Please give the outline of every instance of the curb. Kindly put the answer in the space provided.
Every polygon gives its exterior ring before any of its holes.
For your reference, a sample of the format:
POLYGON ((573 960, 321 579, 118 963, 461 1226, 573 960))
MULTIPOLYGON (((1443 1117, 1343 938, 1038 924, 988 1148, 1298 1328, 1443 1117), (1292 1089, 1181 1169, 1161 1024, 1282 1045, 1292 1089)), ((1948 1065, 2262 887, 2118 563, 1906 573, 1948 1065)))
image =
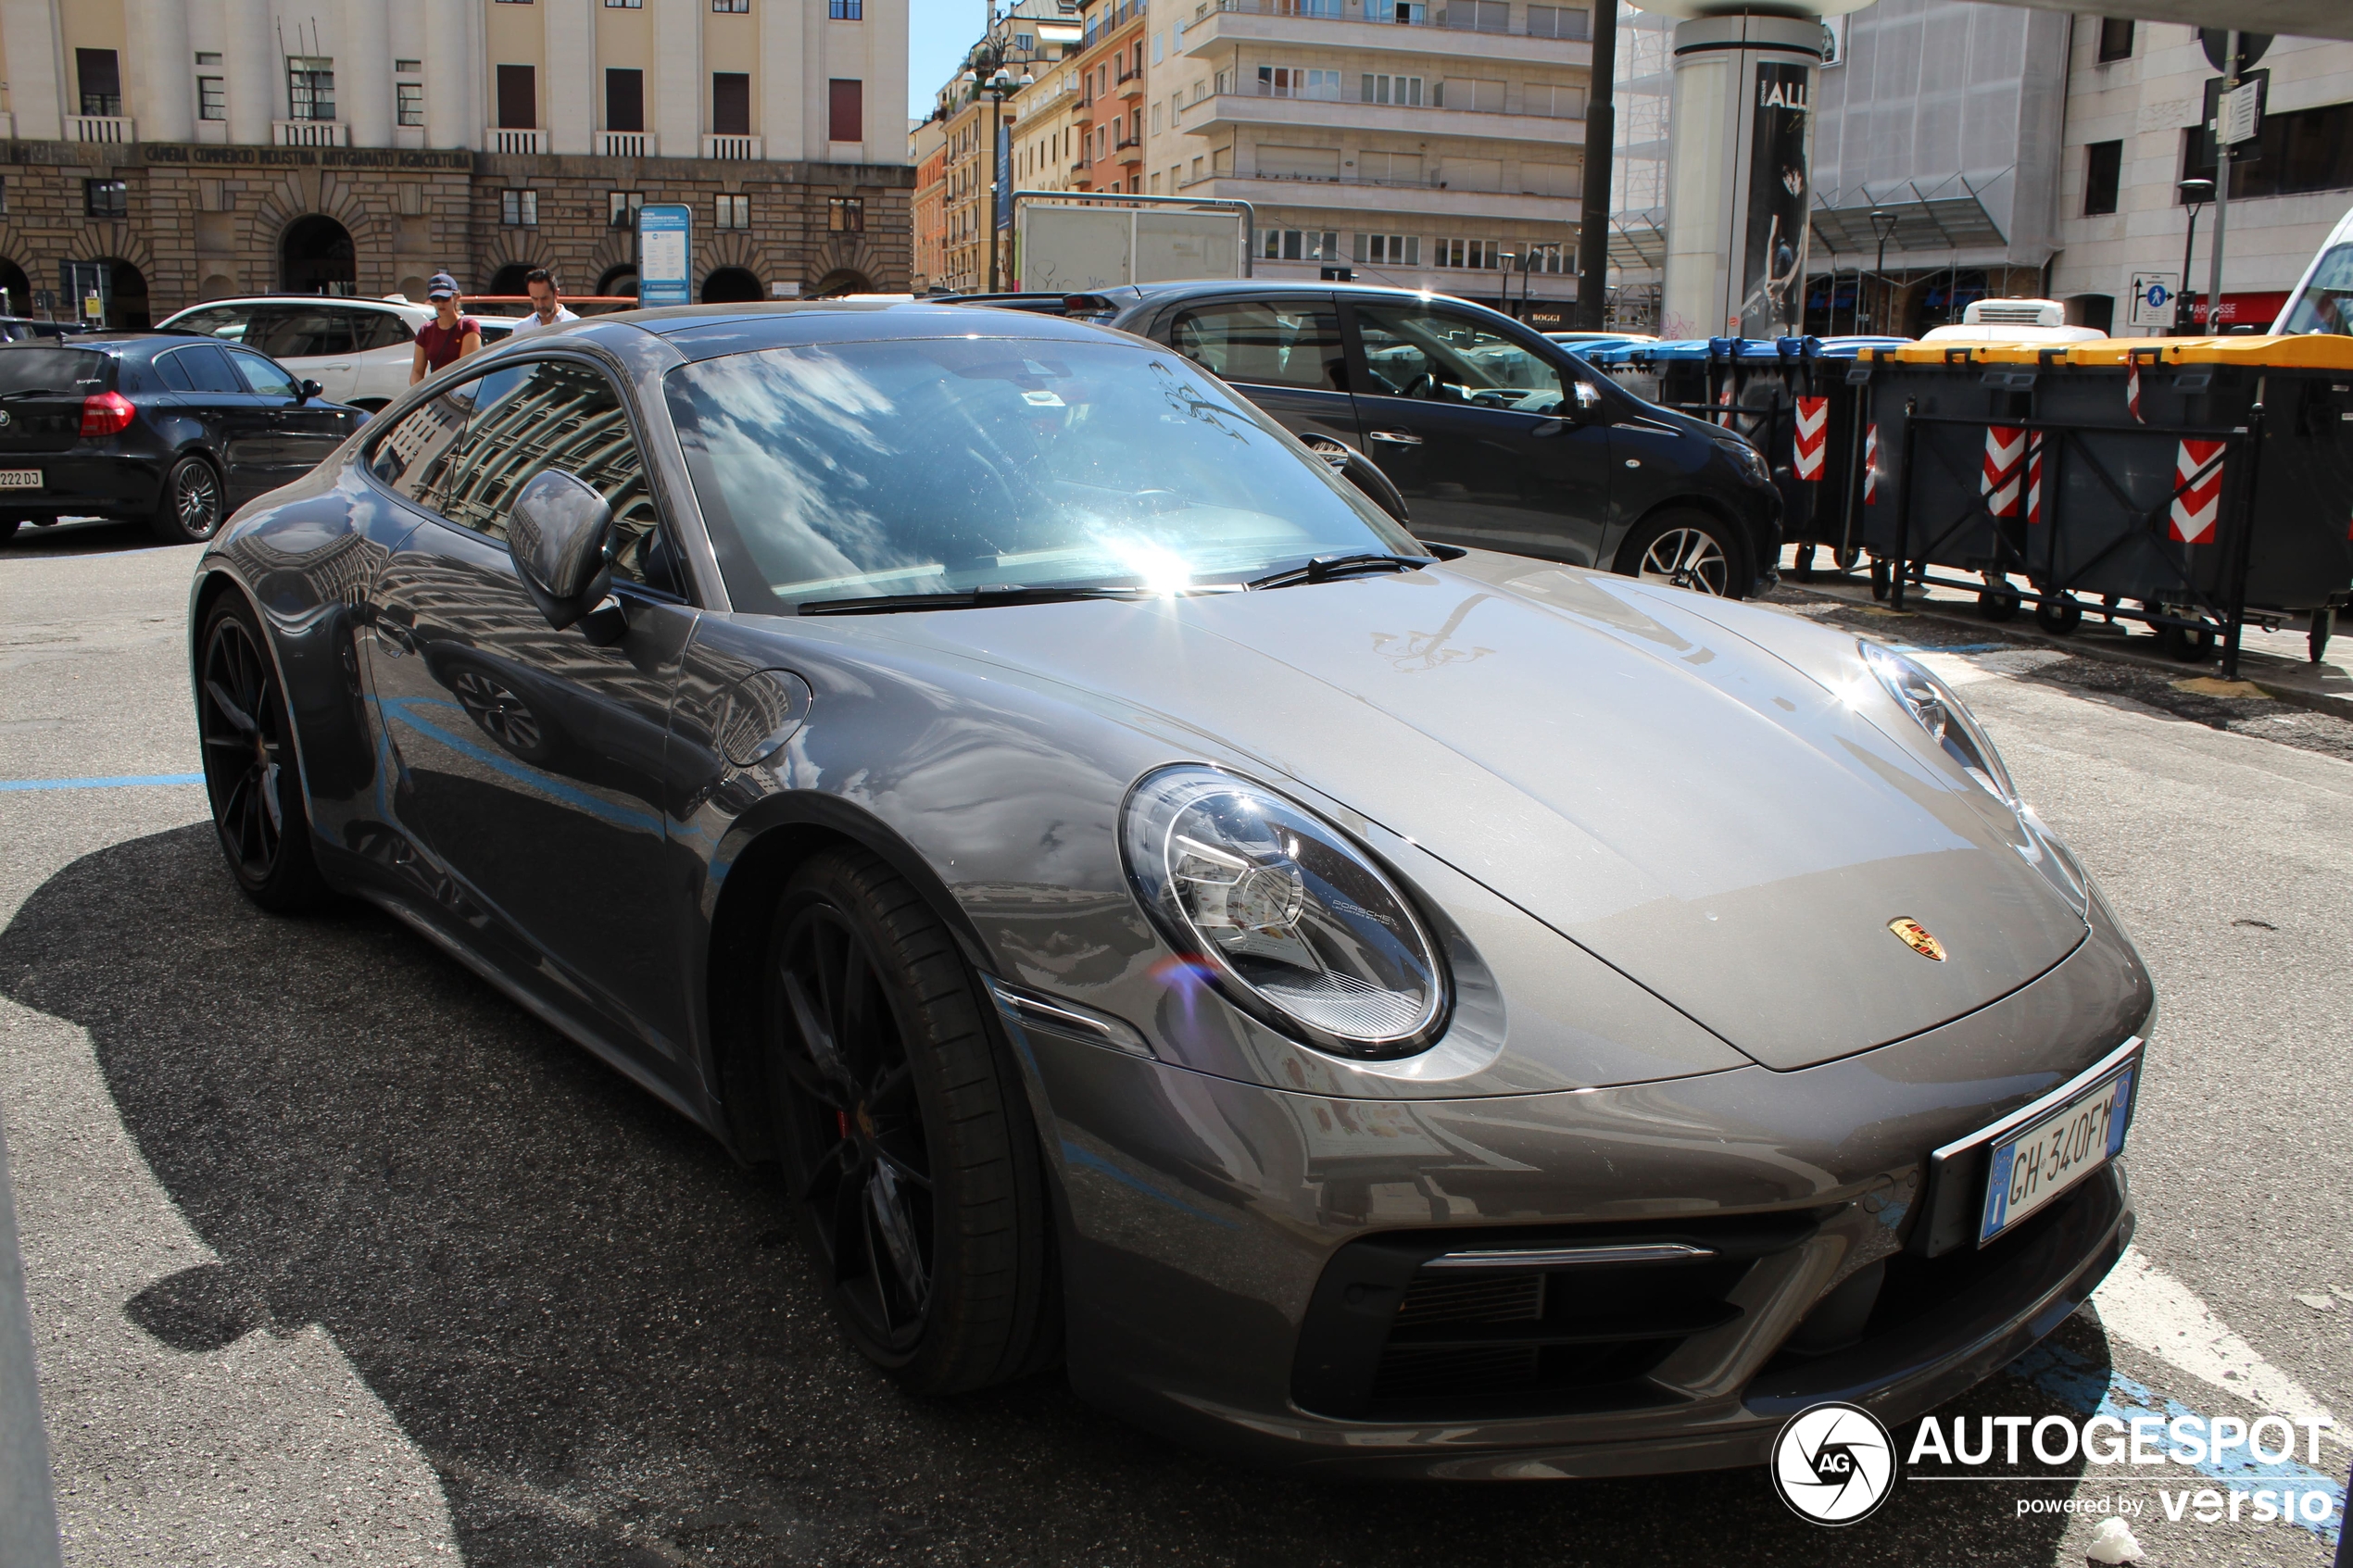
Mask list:
MULTIPOLYGON (((2051 635, 2036 627, 1988 621, 1971 611, 1908 596, 1906 610, 1898 613, 1870 598, 1868 582, 1858 577, 1844 579, 1855 592, 1841 593, 1832 586, 1798 582, 1786 571, 1780 577, 1780 587, 1817 599, 1894 615, 1918 615, 1947 624, 1963 626, 1979 634, 2145 670, 2175 680, 2215 677, 2219 661, 2188 664, 2096 641, 2051 635)), ((2256 686, 2262 696, 2310 710, 2353 721, 2353 697, 2307 690, 2272 680, 2241 663, 2241 684, 2256 686)))

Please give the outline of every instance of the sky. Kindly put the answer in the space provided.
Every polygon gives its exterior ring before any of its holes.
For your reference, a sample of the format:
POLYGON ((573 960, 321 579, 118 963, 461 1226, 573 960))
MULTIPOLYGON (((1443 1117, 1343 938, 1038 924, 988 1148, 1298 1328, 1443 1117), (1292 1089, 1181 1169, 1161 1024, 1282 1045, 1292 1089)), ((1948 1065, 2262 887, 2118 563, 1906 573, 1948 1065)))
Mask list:
POLYGON ((909 0, 909 117, 916 119, 928 116, 933 106, 933 94, 960 64, 967 49, 980 39, 987 28, 986 0, 909 0))

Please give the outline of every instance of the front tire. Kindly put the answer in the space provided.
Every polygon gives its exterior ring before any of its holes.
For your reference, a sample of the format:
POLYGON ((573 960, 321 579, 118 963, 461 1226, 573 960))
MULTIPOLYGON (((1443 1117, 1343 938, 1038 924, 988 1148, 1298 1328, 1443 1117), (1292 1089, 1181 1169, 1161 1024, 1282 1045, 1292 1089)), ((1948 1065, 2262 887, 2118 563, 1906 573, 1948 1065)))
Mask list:
POLYGON ((848 848, 822 853, 796 873, 780 900, 768 940, 764 1035, 773 1110, 795 1213, 841 1326, 860 1351, 919 1395, 963 1392, 1025 1375, 1051 1360, 1058 1336, 1050 1268, 1050 1224, 1038 1145, 1017 1073, 992 1042, 981 997, 948 931, 912 886, 874 855, 848 848))
POLYGON ((328 892, 317 866, 288 707, 257 617, 243 599, 233 593, 219 601, 208 618, 199 646, 197 703, 206 785, 220 846, 241 891, 264 909, 283 912, 315 907, 328 892))
POLYGON ((204 458, 190 455, 177 460, 168 473, 150 525, 158 537, 170 544, 203 543, 218 533, 224 515, 225 502, 220 475, 204 458))
POLYGON ((1669 508, 1642 524, 1621 548, 1617 570, 1622 574, 1717 596, 1742 597, 1735 583, 1740 552, 1727 527, 1710 514, 1689 508, 1669 508))

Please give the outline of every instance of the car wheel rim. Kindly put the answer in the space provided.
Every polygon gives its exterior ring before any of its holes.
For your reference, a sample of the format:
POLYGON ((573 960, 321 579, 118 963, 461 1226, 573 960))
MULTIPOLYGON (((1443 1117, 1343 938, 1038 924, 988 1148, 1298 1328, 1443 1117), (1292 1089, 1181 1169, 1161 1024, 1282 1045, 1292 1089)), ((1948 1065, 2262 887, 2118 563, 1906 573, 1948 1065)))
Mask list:
POLYGON ((207 783, 221 840, 242 873, 253 882, 266 881, 274 867, 283 840, 282 771, 286 756, 274 672, 243 624, 226 618, 218 624, 206 650, 199 707, 207 783))
POLYGON ((511 690, 484 675, 470 671, 459 674, 453 683, 454 692, 472 718, 496 739, 510 749, 522 754, 537 749, 542 737, 535 715, 511 690))
POLYGON ((798 1164, 795 1190, 839 1298, 873 1345, 887 1354, 910 1353, 922 1334, 934 1275, 933 1186, 924 1126, 904 1040, 865 944, 837 909, 820 904, 800 913, 786 934, 777 982, 795 1037, 780 1052, 788 1082, 798 1164))
POLYGON ((219 522, 220 498, 218 485, 209 469, 198 461, 183 467, 180 473, 175 499, 182 530, 193 538, 209 537, 219 522))
POLYGON ((1639 577, 1719 596, 1728 592, 1729 568, 1725 554, 1713 537, 1701 529, 1669 528, 1647 547, 1639 567, 1639 577))

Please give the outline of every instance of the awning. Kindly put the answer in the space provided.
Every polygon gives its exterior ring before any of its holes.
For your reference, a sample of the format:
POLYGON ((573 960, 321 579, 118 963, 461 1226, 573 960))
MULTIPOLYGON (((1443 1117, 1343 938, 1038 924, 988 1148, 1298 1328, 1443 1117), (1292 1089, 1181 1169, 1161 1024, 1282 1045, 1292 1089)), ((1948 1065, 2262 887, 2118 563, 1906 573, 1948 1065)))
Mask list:
POLYGON ((1607 249, 1609 265, 1622 271, 1663 269, 1667 251, 1667 238, 1664 227, 1664 211, 1654 209, 1613 214, 1607 249))
POLYGON ((1877 255, 1881 231, 1887 231, 1887 249, 1893 252, 1947 252, 2004 246, 2007 239, 1967 180, 1956 175, 1923 191, 1917 182, 1909 182, 1875 193, 1864 188, 1834 194, 1830 201, 1818 202, 1811 214, 1814 243, 1820 250, 1842 255, 1877 255), (1874 212, 1894 217, 1892 229, 1884 215, 1875 229, 1872 220, 1874 212))

